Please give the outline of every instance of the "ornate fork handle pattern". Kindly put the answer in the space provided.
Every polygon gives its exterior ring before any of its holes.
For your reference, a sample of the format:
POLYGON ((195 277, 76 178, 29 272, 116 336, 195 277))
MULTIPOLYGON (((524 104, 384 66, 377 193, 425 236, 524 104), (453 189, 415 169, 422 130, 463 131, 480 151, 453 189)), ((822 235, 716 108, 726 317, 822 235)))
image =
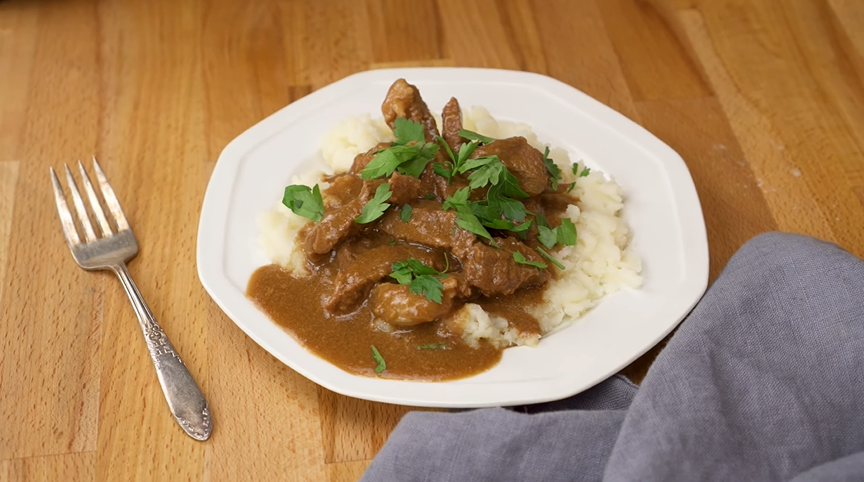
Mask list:
POLYGON ((134 308, 146 341, 147 347, 168 405, 176 420, 190 436, 198 440, 206 440, 210 435, 212 426, 209 409, 205 398, 182 360, 156 320, 124 264, 119 264, 111 268, 118 276, 134 308))

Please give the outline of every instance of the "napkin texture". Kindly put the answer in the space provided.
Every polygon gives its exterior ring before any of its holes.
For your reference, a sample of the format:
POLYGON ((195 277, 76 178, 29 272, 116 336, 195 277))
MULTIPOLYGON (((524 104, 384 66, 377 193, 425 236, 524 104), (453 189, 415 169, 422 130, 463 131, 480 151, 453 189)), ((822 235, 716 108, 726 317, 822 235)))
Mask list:
POLYGON ((411 412, 403 418, 364 475, 362 481, 625 481, 758 480, 808 482, 864 479, 864 262, 835 245, 804 236, 769 232, 752 239, 740 249, 668 343, 638 388, 622 377, 614 377, 581 394, 562 401, 524 407, 485 409, 453 413, 411 412))

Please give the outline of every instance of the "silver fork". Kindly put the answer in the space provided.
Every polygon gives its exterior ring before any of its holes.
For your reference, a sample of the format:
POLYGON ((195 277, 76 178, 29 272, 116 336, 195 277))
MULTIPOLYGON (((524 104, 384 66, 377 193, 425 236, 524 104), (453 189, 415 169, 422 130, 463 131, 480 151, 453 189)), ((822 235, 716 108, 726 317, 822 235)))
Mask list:
POLYGON ((212 423, 207 402, 195 381, 156 320, 131 277, 124 262, 138 254, 138 244, 116 196, 94 156, 93 166, 103 199, 114 220, 116 231, 112 231, 89 177, 82 163, 78 161, 82 183, 89 202, 90 209, 97 221, 101 237, 97 238, 89 218, 84 202, 69 168, 65 166, 67 183, 85 240, 80 240, 74 218, 67 204, 65 195, 54 169, 50 168, 56 203, 65 238, 76 262, 86 270, 111 270, 118 276, 134 308, 162 389, 172 414, 184 431, 197 440, 208 440, 212 430, 212 423))

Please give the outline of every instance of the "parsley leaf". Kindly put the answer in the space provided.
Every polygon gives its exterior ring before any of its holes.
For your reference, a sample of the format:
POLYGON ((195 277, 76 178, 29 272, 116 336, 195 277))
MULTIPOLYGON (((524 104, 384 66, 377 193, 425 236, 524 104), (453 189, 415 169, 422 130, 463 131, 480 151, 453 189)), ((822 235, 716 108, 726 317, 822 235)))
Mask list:
POLYGON ((374 345, 371 345, 372 355, 373 359, 378 363, 375 369, 375 374, 379 374, 386 369, 386 362, 377 349, 374 345))
POLYGON ((433 159, 438 149, 438 145, 433 142, 425 142, 424 129, 422 124, 403 118, 397 118, 394 122, 394 134, 396 138, 390 147, 378 151, 370 162, 361 172, 361 178, 365 180, 374 179, 381 177, 389 177, 397 168, 400 173, 417 177, 422 173, 429 161, 433 159))
POLYGON ((444 165, 445 164, 439 163, 434 163, 433 166, 433 171, 440 176, 446 179, 450 180, 453 175, 453 169, 451 164, 447 163, 449 168, 444 165))
POLYGON ((525 206, 521 202, 511 198, 506 195, 506 186, 500 185, 494 185, 487 191, 487 200, 488 204, 499 212, 506 218, 516 222, 523 222, 527 213, 525 206))
POLYGON ((291 185, 286 187, 284 193, 282 203, 296 214, 316 222, 321 220, 325 211, 319 187, 317 184, 313 188, 303 185, 291 185))
POLYGON ((448 196, 445 200, 441 209, 448 210, 452 209, 458 211, 460 208, 469 206, 467 205, 470 192, 469 188, 463 188, 456 191, 452 196, 448 196))
POLYGON ((433 268, 424 264, 418 260, 412 258, 407 260, 396 262, 391 265, 392 272, 389 277, 395 278, 400 285, 409 285, 409 291, 416 294, 422 294, 429 300, 440 304, 442 301, 443 284, 439 280, 447 276, 442 272, 439 272, 433 268))
POLYGON ((388 177, 403 163, 415 158, 419 150, 414 146, 392 146, 378 152, 375 156, 360 173, 362 179, 366 180, 375 179, 381 177, 388 177))
POLYGON ((452 196, 448 196, 442 206, 443 210, 455 210, 457 217, 456 224, 463 229, 489 240, 492 244, 497 246, 491 235, 472 211, 472 204, 469 204, 468 199, 470 192, 470 188, 466 187, 456 191, 452 196))
POLYGON ((530 196, 519 187, 517 178, 505 168, 502 183, 504 194, 507 196, 519 198, 527 198, 530 196))
POLYGON ((539 227, 540 226, 549 227, 548 222, 544 215, 540 213, 537 213, 535 217, 536 221, 539 227))
MULTIPOLYGON (((566 246, 572 246, 576 244, 577 234, 575 226, 570 218, 564 218, 558 227, 551 229, 547 225, 538 225, 538 238, 541 243, 549 249, 553 248, 555 244, 560 243, 566 246)), ((545 217, 543 220, 545 224, 545 217)))
POLYGON ((409 204, 405 204, 402 208, 400 215, 401 220, 406 223, 410 221, 411 218, 413 213, 413 209, 409 204))
POLYGON ((584 167, 581 172, 580 174, 579 169, 579 164, 577 163, 572 165, 572 173, 576 176, 578 173, 578 177, 585 177, 589 175, 591 170, 589 167, 584 167))
POLYGON ((490 234, 475 215, 471 213, 457 212, 457 217, 456 224, 463 229, 480 236, 490 241, 492 245, 497 247, 497 244, 490 234))
POLYGON ((473 141, 478 141, 487 144, 494 142, 496 139, 491 138, 474 132, 463 129, 461 129, 458 134, 461 137, 473 141))
POLYGON ((557 267, 562 270, 566 269, 564 265, 563 265, 553 257, 547 252, 538 246, 536 249, 539 253, 557 267))
POLYGON ((444 344, 425 344, 427 345, 422 345, 418 346, 418 350, 441 350, 446 349, 446 345, 444 344))
POLYGON ((410 120, 406 118, 396 118, 394 122, 394 130, 393 130, 395 138, 394 145, 406 145, 410 142, 421 143, 425 143, 424 127, 421 123, 410 120))
POLYGON ((399 173, 412 176, 418 179, 425 169, 427 165, 434 156, 434 154, 428 158, 422 156, 414 158, 401 164, 396 168, 399 173))
POLYGON ((409 284, 412 279, 412 271, 407 262, 408 261, 399 261, 401 262, 396 262, 391 265, 392 272, 389 276, 395 279, 398 283, 402 285, 409 284))
POLYGON ((561 169, 557 166, 553 160, 548 157, 550 147, 546 146, 543 156, 543 161, 550 176, 551 188, 556 191, 558 187, 558 183, 561 178, 561 169))
POLYGON ((495 185, 499 184, 502 176, 507 170, 505 166, 499 161, 497 156, 492 156, 483 158, 473 159, 462 165, 463 172, 476 166, 479 167, 468 176, 469 186, 472 189, 484 187, 490 184, 495 185))
POLYGON ((566 246, 575 246, 577 239, 576 227, 570 218, 564 218, 559 226, 556 228, 557 232, 557 241, 566 246))
POLYGON ((367 224, 381 217, 386 210, 390 207, 390 204, 385 202, 387 200, 392 196, 389 183, 383 183, 378 187, 374 196, 362 209, 360 216, 354 219, 357 224, 367 224))
POLYGON ((549 249, 552 249, 557 242, 558 236, 556 231, 549 228, 548 226, 538 225, 538 238, 541 243, 549 249))
POLYGON ((533 261, 529 261, 521 252, 515 251, 513 254, 514 261, 518 264, 522 264, 542 269, 549 267, 545 263, 533 261))
POLYGON ((443 284, 435 277, 428 275, 421 275, 414 279, 409 286, 409 291, 416 294, 423 294, 427 299, 436 303, 441 304, 442 298, 443 284))
POLYGON ((433 200, 436 198, 435 194, 431 193, 427 193, 424 197, 424 199, 429 200, 433 200))

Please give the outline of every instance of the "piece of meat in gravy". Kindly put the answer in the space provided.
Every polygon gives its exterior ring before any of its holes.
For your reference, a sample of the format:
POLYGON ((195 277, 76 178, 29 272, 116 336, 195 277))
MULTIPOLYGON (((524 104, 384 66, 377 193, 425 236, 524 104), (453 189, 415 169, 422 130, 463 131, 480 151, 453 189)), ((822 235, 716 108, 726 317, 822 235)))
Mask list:
POLYGON ((432 247, 450 249, 456 257, 460 257, 470 249, 476 239, 475 235, 458 227, 455 223, 457 217, 455 212, 442 210, 440 203, 433 201, 422 201, 414 204, 412 216, 408 222, 401 221, 400 212, 390 211, 385 214, 379 225, 379 229, 396 238, 412 243, 417 243, 432 247))
POLYGON ((517 178, 520 188, 530 195, 540 194, 550 187, 550 183, 542 153, 528 144, 524 137, 512 137, 504 139, 497 140, 489 144, 478 147, 470 157, 475 158, 496 155, 512 174, 517 178))
POLYGON ((390 283, 381 283, 372 290, 370 298, 371 309, 374 315, 379 319, 395 326, 412 326, 422 323, 433 321, 447 314, 451 309, 457 290, 457 280, 451 276, 440 280, 443 286, 441 303, 430 300, 424 295, 410 292, 408 285, 401 285, 390 283))
POLYGON ((420 179, 414 177, 409 175, 403 175, 394 171, 389 180, 390 187, 392 194, 388 202, 396 205, 400 205, 412 202, 420 198, 423 191, 423 187, 420 179))
POLYGON ((497 240, 500 250, 480 242, 476 242, 466 256, 460 256, 463 268, 463 274, 466 282, 485 296, 494 296, 500 294, 508 295, 520 288, 531 286, 540 285, 548 281, 551 276, 548 271, 527 265, 516 263, 513 257, 513 253, 518 251, 529 261, 543 262, 542 258, 533 250, 517 239, 510 237, 497 240))
POLYGON ((403 79, 398 79, 391 86, 382 105, 382 113, 386 122, 391 128, 395 128, 395 119, 401 117, 423 124, 426 142, 432 142, 439 134, 436 123, 427 105, 423 100, 418 89, 403 79))
POLYGON ((459 133, 463 126, 462 119, 462 113, 457 99, 454 96, 445 106, 442 113, 442 136, 448 145, 454 153, 458 153, 461 146, 464 142, 459 133))
POLYGON ((358 197, 363 187, 363 181, 359 177, 347 173, 336 175, 329 179, 330 186, 322 194, 325 208, 330 209, 336 209, 349 203, 358 197))
POLYGON ((392 271, 392 263, 413 258, 442 272, 446 267, 445 255, 442 251, 424 249, 418 246, 400 245, 392 246, 386 245, 371 249, 355 256, 351 264, 337 274, 332 295, 324 303, 325 309, 332 314, 341 314, 348 313, 356 309, 366 298, 372 288, 381 280, 387 278, 392 271))
POLYGON ((345 204, 333 209, 327 209, 320 222, 313 224, 306 233, 304 244, 304 250, 308 255, 323 254, 328 253, 338 245, 342 240, 359 232, 362 226, 354 221, 362 212, 363 207, 373 196, 378 186, 384 182, 379 180, 363 181, 363 185, 357 197, 345 204))
POLYGON ((358 154, 355 158, 349 172, 355 174, 359 174, 371 161, 375 156, 378 151, 391 147, 392 143, 390 142, 381 142, 366 152, 358 154))

